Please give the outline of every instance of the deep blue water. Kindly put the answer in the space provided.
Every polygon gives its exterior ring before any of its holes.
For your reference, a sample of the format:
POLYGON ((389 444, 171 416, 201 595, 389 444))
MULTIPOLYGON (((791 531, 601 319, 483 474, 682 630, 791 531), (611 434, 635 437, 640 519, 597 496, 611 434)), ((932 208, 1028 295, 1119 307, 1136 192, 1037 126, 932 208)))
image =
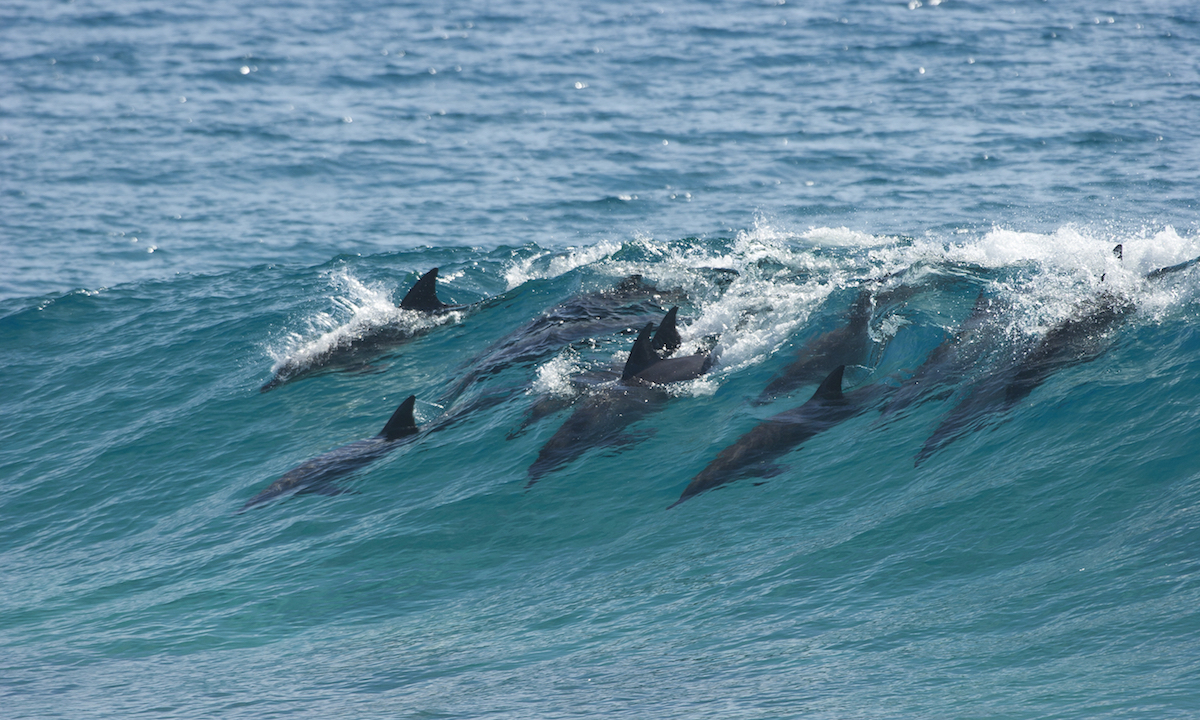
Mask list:
POLYGON ((926 2, 630 4, 475 3, 462 4, 8 3, 0 11, 0 715, 7 717, 786 717, 1171 718, 1200 713, 1200 478, 1194 450, 1200 437, 1200 267, 1147 281, 1148 272, 1200 256, 1200 11, 1190 3, 926 2), (762 406, 752 401, 814 339, 839 328, 862 290, 873 295, 867 352, 846 370, 846 389, 881 388, 882 399, 754 472, 667 510, 696 474, 762 420, 807 401, 815 382, 762 406), (569 379, 622 364, 642 320, 678 304, 685 351, 712 350, 716 364, 705 378, 672 386, 661 408, 529 485, 528 467, 588 395, 569 379), (333 448, 375 435, 409 393, 425 432, 323 493, 302 494, 237 512, 283 473, 333 448), (619 307, 620 321, 497 365, 488 348, 574 297, 608 291, 633 273, 662 291, 619 307), (982 402, 990 383, 1029 362, 1096 298, 1127 311, 1116 322, 1075 332, 1071 352, 1012 403, 982 402), (415 337, 261 393, 273 370, 386 326, 415 337), (439 266, 441 299, 469 307, 427 318, 394 308, 419 274, 439 266), (956 337, 961 363, 901 412, 881 412, 956 337), (984 407, 925 458, 921 448, 972 402, 984 407), (996 308, 976 335, 962 333, 981 294, 996 308), (528 413, 550 397, 561 409, 533 422, 528 413))

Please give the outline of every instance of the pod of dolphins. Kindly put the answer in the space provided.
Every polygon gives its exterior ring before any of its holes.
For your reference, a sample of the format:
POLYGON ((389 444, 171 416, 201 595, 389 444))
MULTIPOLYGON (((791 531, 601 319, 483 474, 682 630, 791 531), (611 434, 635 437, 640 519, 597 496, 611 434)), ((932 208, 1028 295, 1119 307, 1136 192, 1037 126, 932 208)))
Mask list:
MULTIPOLYGON (((430 432, 441 430, 466 414, 501 402, 526 388, 482 394, 464 403, 455 402, 479 380, 515 364, 532 362, 575 341, 640 328, 621 371, 594 373, 572 379, 583 392, 572 413, 543 446, 528 470, 528 487, 597 446, 633 444, 639 438, 624 431, 671 401, 670 385, 700 378, 712 369, 716 360, 710 352, 675 357, 682 343, 677 327, 678 306, 672 306, 659 320, 663 301, 678 301, 682 294, 662 291, 633 274, 608 291, 575 295, 493 343, 470 364, 470 369, 439 398, 449 409, 425 427, 418 428, 414 415, 415 396, 408 396, 377 435, 335 448, 292 469, 243 505, 242 511, 296 493, 343 493, 334 482, 430 432)), ((866 364, 870 348, 869 324, 877 306, 904 301, 916 291, 904 285, 884 292, 872 289, 882 284, 877 280, 863 283, 846 315, 846 324, 813 337, 750 404, 766 404, 796 389, 820 381, 809 400, 764 420, 719 453, 689 483, 671 508, 697 495, 745 476, 771 477, 781 471, 773 463, 813 437, 876 406, 883 424, 910 406, 948 393, 979 361, 984 349, 1001 334, 996 320, 1005 310, 1001 302, 982 293, 961 326, 930 353, 922 366, 897 386, 875 383, 847 392, 842 389, 845 366, 866 364)), ((985 425, 991 417, 1008 411, 1060 369, 1097 359, 1107 348, 1110 335, 1137 309, 1132 299, 1105 288, 1084 300, 1035 342, 1013 354, 1003 366, 967 388, 915 456, 918 465, 951 442, 985 425)), ((416 336, 381 327, 300 366, 284 363, 261 389, 265 392, 338 361, 340 356, 380 352, 416 336)), ((424 274, 406 295, 399 308, 418 313, 441 313, 475 307, 441 303, 436 293, 437 267, 424 274)), ((533 402, 522 428, 566 407, 571 402, 548 396, 533 402)), ((1145 274, 1148 283, 1200 264, 1199 258, 1145 274)), ((1120 259, 1123 248, 1118 244, 1113 253, 1120 259)))

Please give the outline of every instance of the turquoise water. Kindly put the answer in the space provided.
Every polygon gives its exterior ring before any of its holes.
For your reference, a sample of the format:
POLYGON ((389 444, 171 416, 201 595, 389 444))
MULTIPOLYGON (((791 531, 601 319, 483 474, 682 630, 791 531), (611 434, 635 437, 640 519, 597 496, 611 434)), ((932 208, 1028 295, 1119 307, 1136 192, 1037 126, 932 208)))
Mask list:
POLYGON ((945 2, 559 8, 530 2, 428 8, 361 3, 334 10, 313 5, 21 4, 0 11, 0 252, 0 715, 7 717, 1192 717, 1200 708, 1199 479, 1193 453, 1200 431, 1196 267, 1148 282, 1146 273, 1197 257, 1197 13, 1185 4, 1105 11, 1080 3, 985 5, 945 2), (846 369, 846 387, 902 391, 942 341, 956 337, 981 292, 998 307, 958 375, 885 418, 884 399, 777 458, 778 472, 748 475, 666 510, 713 457, 763 420, 806 401, 813 383, 762 406, 752 402, 807 342, 841 326, 862 289, 875 293, 866 356, 846 369), (713 351, 712 373, 672 387, 658 410, 529 486, 529 465, 588 393, 569 379, 620 366, 642 320, 679 304, 684 351, 713 351), (950 442, 916 462, 940 423, 1101 293, 1131 305, 1128 317, 1083 339, 1087 348, 1010 406, 990 405, 950 442), (410 393, 424 434, 336 483, 340 494, 300 494, 238 512, 291 467, 376 433, 410 393), (629 323, 580 333, 499 365, 488 350, 573 298, 606 292, 634 273, 661 292, 615 304, 629 323), (404 326, 413 338, 260 393, 276 368, 377 328, 404 326), (418 318, 394 308, 420 273, 438 266, 441 299, 469 308, 418 318), (531 421, 529 410, 549 398, 561 409, 531 421))

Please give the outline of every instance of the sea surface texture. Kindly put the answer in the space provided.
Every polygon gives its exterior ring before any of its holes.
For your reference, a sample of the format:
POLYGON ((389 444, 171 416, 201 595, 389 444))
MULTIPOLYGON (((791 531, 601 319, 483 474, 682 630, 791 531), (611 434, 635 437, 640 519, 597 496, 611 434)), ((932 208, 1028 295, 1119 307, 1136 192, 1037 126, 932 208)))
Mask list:
POLYGON ((11 1, 0 4, 0 718, 32 718, 1196 718, 1200 713, 1200 268, 1200 36, 1196 2, 884 0, 669 3, 192 1, 11 1), (675 307, 683 345, 675 355, 710 354, 708 373, 653 388, 616 382, 639 330, 675 307), (436 266, 441 312, 397 308, 418 277, 436 266), (378 436, 407 396, 415 396, 416 433, 378 436), (806 406, 819 384, 844 364, 844 398, 806 406))

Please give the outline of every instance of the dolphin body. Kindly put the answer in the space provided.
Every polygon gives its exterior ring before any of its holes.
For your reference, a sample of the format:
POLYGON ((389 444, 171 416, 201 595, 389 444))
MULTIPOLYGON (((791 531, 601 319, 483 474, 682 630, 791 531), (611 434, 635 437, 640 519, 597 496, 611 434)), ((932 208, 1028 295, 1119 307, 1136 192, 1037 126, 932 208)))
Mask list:
POLYGON ((905 301, 921 291, 921 287, 905 285, 882 291, 871 288, 900 275, 896 273, 881 278, 863 282, 848 312, 845 324, 811 338, 797 350, 792 362, 772 379, 752 404, 762 405, 802 387, 817 384, 827 376, 828 368, 840 365, 865 365, 870 362, 874 342, 870 336, 870 323, 879 308, 905 301))
POLYGON ((496 341, 470 362, 470 369, 443 395, 442 402, 451 402, 479 380, 498 373, 515 364, 535 361, 567 345, 584 339, 637 327, 657 317, 659 300, 676 297, 680 293, 663 291, 645 282, 641 275, 634 274, 624 278, 613 290, 581 294, 571 297, 496 341))
MULTIPOLYGON (((378 356, 428 330, 423 327, 413 328, 395 324, 387 324, 369 328, 357 335, 347 337, 336 345, 314 357, 289 357, 274 370, 272 378, 260 387, 260 392, 266 392, 288 382, 311 374, 332 365, 347 366, 359 364, 378 356)), ((433 315, 463 309, 469 306, 445 304, 437 297, 437 281, 439 269, 435 267, 421 276, 404 297, 399 308, 428 315, 433 315)))
MULTIPOLYGON (((915 458, 916 465, 955 440, 984 425, 990 415, 1010 410, 1058 370, 1097 359, 1107 351, 1112 333, 1136 311, 1136 304, 1129 298, 1105 289, 1082 301, 1068 317, 1053 327, 1027 351, 1018 353, 1013 363, 974 385, 963 399, 943 420, 927 440, 915 458)), ((1143 277, 1147 281, 1154 281, 1200 264, 1200 257, 1179 264, 1154 270, 1143 277)), ((1117 245, 1112 251, 1119 260, 1123 255, 1122 245, 1117 245)))
POLYGON ((285 495, 308 493, 337 494, 342 492, 332 485, 333 481, 358 470, 379 459, 412 439, 418 432, 413 412, 416 396, 409 396, 396 410, 379 434, 338 447, 308 461, 290 470, 253 498, 245 503, 239 512, 268 502, 285 495))
POLYGON ((970 313, 954 334, 948 337, 933 350, 918 370, 893 393, 881 412, 881 422, 886 422, 891 416, 931 397, 944 397, 949 394, 951 386, 958 383, 979 361, 986 351, 993 347, 1001 332, 994 321, 1004 308, 1000 301, 980 292, 970 313))
POLYGON ((669 507, 674 507, 694 496, 748 475, 774 475, 779 469, 768 462, 786 454, 813 437, 864 411, 886 390, 882 385, 872 385, 845 395, 841 389, 845 365, 840 365, 824 379, 810 400, 797 407, 778 414, 760 423, 718 454, 686 487, 678 500, 669 507))
POLYGON ((819 382, 828 374, 828 367, 863 364, 869 355, 871 340, 869 334, 869 324, 873 314, 872 294, 868 289, 861 289, 851 307, 846 324, 812 338, 798 349, 792 362, 774 377, 752 404, 761 405, 801 387, 819 382))
MULTIPOLYGON (((510 440, 520 435, 532 425, 549 416, 565 409, 575 403, 576 398, 572 396, 565 397, 561 395, 541 395, 532 403, 519 427, 506 436, 510 440)), ((677 318, 678 306, 673 306, 668 312, 654 334, 650 346, 655 358, 667 359, 681 346, 682 340, 677 328, 677 318)), ((623 375, 623 371, 600 370, 590 372, 571 378, 571 383, 580 391, 589 391, 603 384, 613 382, 623 375)))
POLYGON ((1053 374, 1061 369, 1095 360, 1107 350, 1111 333, 1135 311, 1136 307, 1132 300, 1104 290, 1077 306, 1070 316, 1053 327, 1027 351, 1018 354, 1017 360, 1005 368, 975 384, 963 399, 943 420, 927 440, 915 459, 917 465, 942 448, 971 431, 980 428, 989 416, 1011 409, 1053 374))
MULTIPOLYGON (((651 336, 654 323, 647 323, 640 332, 627 360, 620 380, 599 389, 582 402, 540 450, 537 458, 528 470, 531 485, 545 475, 577 458, 593 446, 630 444, 635 439, 623 432, 628 426, 663 407, 670 397, 661 386, 671 383, 693 380, 708 372, 714 361, 709 353, 665 359, 654 349, 655 343, 651 336)), ((674 315, 678 308, 672 308, 664 322, 674 333, 674 315)))

